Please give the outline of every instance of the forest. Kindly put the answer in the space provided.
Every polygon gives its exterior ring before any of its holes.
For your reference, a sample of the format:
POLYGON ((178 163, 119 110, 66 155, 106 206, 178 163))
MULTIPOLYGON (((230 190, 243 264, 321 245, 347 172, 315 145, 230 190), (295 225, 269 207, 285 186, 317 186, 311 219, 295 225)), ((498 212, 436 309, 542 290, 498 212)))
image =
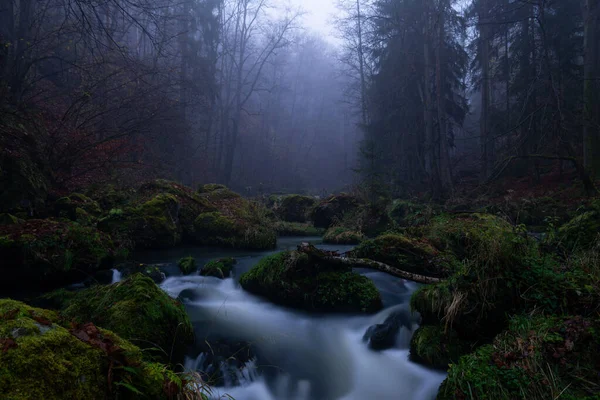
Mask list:
POLYGON ((457 400, 595 400, 600 393, 600 0, 0 0, 0 399, 355 400, 364 399, 457 400))

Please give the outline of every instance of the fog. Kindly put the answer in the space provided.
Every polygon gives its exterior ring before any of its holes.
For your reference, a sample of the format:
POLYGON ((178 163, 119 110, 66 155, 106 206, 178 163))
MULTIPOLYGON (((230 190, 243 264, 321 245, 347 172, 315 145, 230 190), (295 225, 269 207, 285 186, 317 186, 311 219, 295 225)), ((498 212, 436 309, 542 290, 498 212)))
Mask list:
MULTIPOLYGON (((451 196, 463 177, 482 182, 506 170, 506 161, 543 154, 545 162, 575 156, 578 168, 591 157, 584 157, 583 138, 596 123, 581 119, 583 103, 595 97, 583 98, 584 75, 594 77, 596 66, 584 71, 584 44, 593 55, 596 50, 591 41, 584 42, 584 20, 581 8, 572 2, 553 4, 543 2, 521 7, 513 2, 451 1, 444 2, 345 0, 185 0, 84 2, 77 0, 4 0, 0 16, 2 80, 2 97, 10 110, 35 110, 37 117, 27 117, 41 134, 38 140, 59 185, 71 188, 88 183, 115 180, 126 183, 160 176, 194 186, 208 182, 221 182, 243 193, 304 192, 315 194, 345 189, 357 184, 397 195, 428 192, 439 198, 451 196)), ((525 167, 541 168, 540 160, 525 167)))

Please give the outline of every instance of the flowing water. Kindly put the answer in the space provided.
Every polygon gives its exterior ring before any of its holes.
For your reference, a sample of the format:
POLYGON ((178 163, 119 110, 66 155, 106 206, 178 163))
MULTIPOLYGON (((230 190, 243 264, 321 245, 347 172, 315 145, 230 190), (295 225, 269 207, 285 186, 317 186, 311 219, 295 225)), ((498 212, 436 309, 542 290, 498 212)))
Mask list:
MULTIPOLYGON (((350 315, 321 315, 304 313, 277 306, 242 290, 237 283, 239 276, 269 252, 251 253, 214 249, 191 248, 140 254, 138 260, 149 263, 162 263, 171 276, 162 283, 162 288, 173 297, 182 295, 187 311, 196 330, 197 342, 218 338, 249 343, 253 351, 251 360, 241 369, 234 368, 234 378, 225 378, 221 387, 211 388, 211 398, 233 398, 237 400, 338 400, 392 399, 409 400, 434 399, 445 374, 427 369, 408 361, 408 348, 412 331, 404 327, 400 328, 394 348, 382 351, 371 351, 362 338, 369 326, 383 322, 390 313, 408 309, 408 302, 417 285, 374 271, 357 271, 371 278, 381 292, 385 308, 377 314, 368 316, 350 315), (223 280, 195 275, 179 276, 174 261, 186 255, 195 256, 200 266, 211 258, 232 256, 238 259, 233 278, 223 280)), ((186 369, 205 371, 207 361, 206 350, 195 349, 186 359, 186 369)), ((293 248, 301 241, 309 241, 308 238, 284 238, 279 241, 278 251, 293 248)), ((348 251, 350 246, 319 246, 331 250, 348 251)), ((318 238, 309 238, 313 243, 318 243, 318 238)))

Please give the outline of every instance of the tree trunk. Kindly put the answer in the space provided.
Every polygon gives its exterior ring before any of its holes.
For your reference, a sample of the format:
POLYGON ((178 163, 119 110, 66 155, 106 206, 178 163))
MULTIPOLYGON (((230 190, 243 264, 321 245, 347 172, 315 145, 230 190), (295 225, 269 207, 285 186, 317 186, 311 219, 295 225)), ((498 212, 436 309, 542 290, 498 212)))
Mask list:
POLYGON ((308 254, 312 257, 323 260, 329 263, 355 268, 360 268, 371 269, 386 273, 393 276, 420 283, 431 284, 441 282, 443 279, 413 273, 401 270, 380 262, 368 259, 350 258, 340 256, 333 252, 328 252, 316 249, 315 247, 307 243, 303 243, 298 246, 298 251, 308 254))
POLYGON ((585 9, 584 24, 585 31, 584 36, 584 53, 585 57, 584 66, 584 126, 583 137, 584 167, 593 180, 600 178, 600 51, 599 47, 600 41, 600 25, 599 21, 600 15, 600 0, 585 0, 586 5, 585 9))
POLYGON ((487 0, 481 0, 479 12, 479 25, 481 56, 482 77, 481 88, 481 105, 480 128, 481 156, 481 178, 482 182, 486 181, 491 171, 493 165, 492 160, 492 138, 489 131, 489 116, 490 94, 490 43, 488 23, 488 11, 487 0))
POLYGON ((366 84, 364 68, 364 59, 362 37, 362 26, 360 4, 360 0, 356 0, 357 16, 358 42, 358 47, 359 67, 361 86, 361 102, 362 120, 363 126, 366 126, 368 122, 367 116, 366 93, 366 84))
POLYGON ((444 100, 444 93, 443 84, 444 80, 442 68, 442 51, 445 41, 445 2, 441 1, 437 26, 438 32, 438 42, 436 48, 436 85, 439 138, 438 137, 440 160, 440 177, 442 185, 443 196, 452 196, 454 189, 452 179, 452 174, 449 154, 447 132, 447 121, 444 100))

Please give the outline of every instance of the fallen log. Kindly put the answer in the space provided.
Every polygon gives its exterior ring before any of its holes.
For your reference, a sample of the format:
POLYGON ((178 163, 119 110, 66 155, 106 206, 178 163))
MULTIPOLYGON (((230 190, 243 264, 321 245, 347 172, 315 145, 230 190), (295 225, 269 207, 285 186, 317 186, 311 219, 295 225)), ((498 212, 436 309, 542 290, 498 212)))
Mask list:
POLYGON ((352 258, 341 256, 334 252, 321 251, 308 243, 303 243, 298 246, 298 251, 305 253, 322 260, 334 264, 349 266, 355 268, 363 268, 376 270, 394 276, 419 283, 431 284, 441 282, 443 279, 421 275, 401 270, 380 262, 368 259, 352 258))

